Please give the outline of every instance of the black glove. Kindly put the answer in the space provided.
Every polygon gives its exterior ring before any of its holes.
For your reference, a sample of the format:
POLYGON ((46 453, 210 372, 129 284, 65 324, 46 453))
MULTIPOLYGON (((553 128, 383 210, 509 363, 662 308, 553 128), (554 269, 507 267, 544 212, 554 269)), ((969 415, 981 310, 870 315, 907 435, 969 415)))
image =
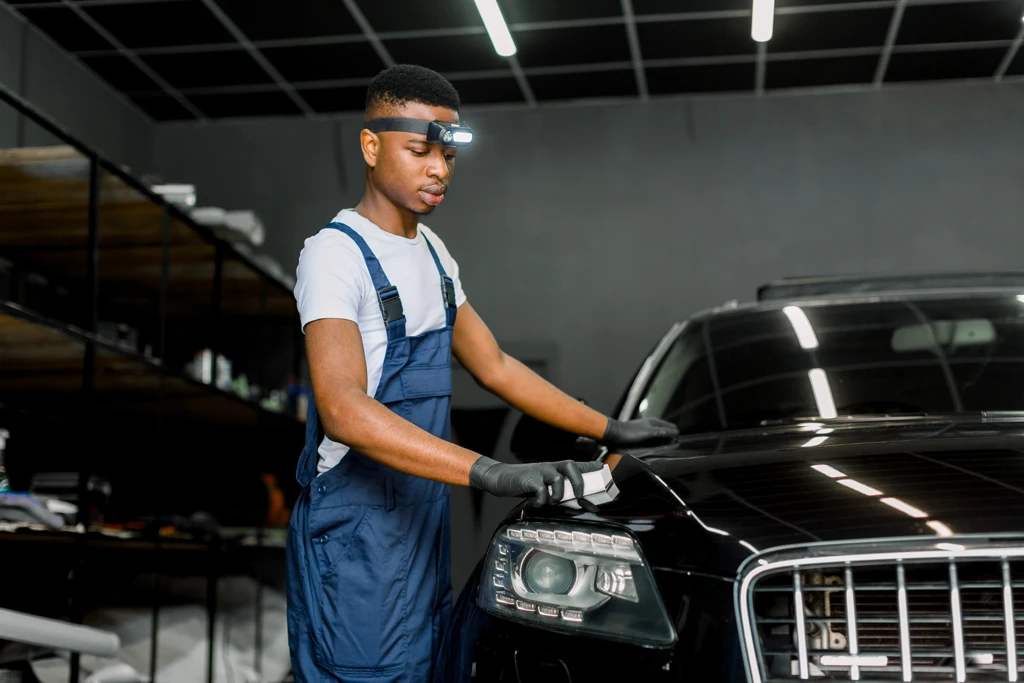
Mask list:
POLYGON ((469 475, 471 487, 480 489, 497 496, 508 497, 533 497, 533 506, 541 506, 549 502, 560 503, 564 494, 564 480, 568 479, 577 498, 584 494, 584 484, 582 473, 596 471, 604 467, 602 462, 580 462, 567 460, 551 463, 519 464, 508 464, 499 462, 482 455, 472 466, 469 475), (549 497, 548 486, 552 489, 549 497))
POLYGON ((679 435, 678 427, 674 424, 657 418, 641 418, 627 421, 622 421, 610 419, 602 442, 617 445, 629 445, 641 443, 653 439, 667 439, 679 435))

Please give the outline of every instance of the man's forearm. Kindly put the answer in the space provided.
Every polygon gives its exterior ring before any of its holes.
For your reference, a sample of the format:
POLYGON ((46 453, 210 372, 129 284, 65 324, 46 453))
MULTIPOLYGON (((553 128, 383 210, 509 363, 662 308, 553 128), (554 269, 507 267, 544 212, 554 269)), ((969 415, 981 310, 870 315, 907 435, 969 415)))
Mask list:
POLYGON ((360 391, 351 391, 341 396, 320 415, 327 436, 333 441, 342 443, 394 469, 409 474, 454 485, 469 486, 469 472, 479 454, 437 437, 398 415, 373 398, 360 391))
POLYGON ((484 385, 490 391, 520 411, 548 424, 572 433, 596 439, 602 438, 608 425, 608 418, 565 393, 541 377, 515 358, 503 353, 500 371, 496 372, 484 385))

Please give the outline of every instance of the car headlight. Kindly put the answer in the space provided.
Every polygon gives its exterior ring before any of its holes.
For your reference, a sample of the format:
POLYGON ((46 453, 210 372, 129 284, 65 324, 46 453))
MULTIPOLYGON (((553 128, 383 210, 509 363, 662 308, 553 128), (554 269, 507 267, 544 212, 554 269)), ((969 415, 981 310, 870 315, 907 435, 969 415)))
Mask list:
POLYGON ((633 538, 622 532, 607 532, 600 527, 531 522, 505 526, 495 535, 484 562, 477 601, 482 609, 496 616, 558 631, 596 636, 650 646, 664 646, 675 642, 675 632, 653 580, 653 576, 633 538))

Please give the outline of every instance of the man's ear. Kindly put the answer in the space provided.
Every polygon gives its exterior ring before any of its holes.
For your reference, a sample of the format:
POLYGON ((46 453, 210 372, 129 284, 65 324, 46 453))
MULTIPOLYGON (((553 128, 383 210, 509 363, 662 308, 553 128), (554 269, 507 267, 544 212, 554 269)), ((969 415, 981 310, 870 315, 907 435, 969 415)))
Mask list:
POLYGON ((361 149, 365 163, 373 169, 376 165, 381 143, 380 138, 374 133, 364 128, 360 134, 360 141, 361 149))

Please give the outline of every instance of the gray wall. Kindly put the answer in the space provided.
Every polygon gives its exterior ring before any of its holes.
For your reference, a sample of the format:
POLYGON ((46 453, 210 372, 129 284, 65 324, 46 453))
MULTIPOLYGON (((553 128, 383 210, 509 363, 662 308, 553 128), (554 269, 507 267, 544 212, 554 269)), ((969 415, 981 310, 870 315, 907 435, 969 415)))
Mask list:
MULTIPOLYGON (((26 25, 5 6, 0 3, 0 83, 20 95, 85 143, 119 164, 126 165, 138 175, 152 170, 153 124, 147 117, 130 105, 94 74, 86 70, 34 28, 26 25)), ((0 102, 0 147, 46 145, 55 143, 54 139, 35 125, 19 119, 5 102, 0 102)))
MULTIPOLYGON (((761 281, 796 274, 1018 267, 1024 245, 1024 125, 1024 85, 924 87, 873 93, 668 101, 587 108, 463 112, 479 133, 478 147, 460 152, 452 193, 429 220, 459 261, 468 297, 502 341, 554 344, 558 357, 556 378, 562 387, 608 411, 643 355, 673 319, 731 298, 750 299, 761 281)), ((170 179, 197 183, 200 203, 257 209, 269 227, 266 248, 292 273, 303 239, 360 196, 363 174, 357 145, 358 119, 160 127, 156 133, 155 164, 170 179)))

